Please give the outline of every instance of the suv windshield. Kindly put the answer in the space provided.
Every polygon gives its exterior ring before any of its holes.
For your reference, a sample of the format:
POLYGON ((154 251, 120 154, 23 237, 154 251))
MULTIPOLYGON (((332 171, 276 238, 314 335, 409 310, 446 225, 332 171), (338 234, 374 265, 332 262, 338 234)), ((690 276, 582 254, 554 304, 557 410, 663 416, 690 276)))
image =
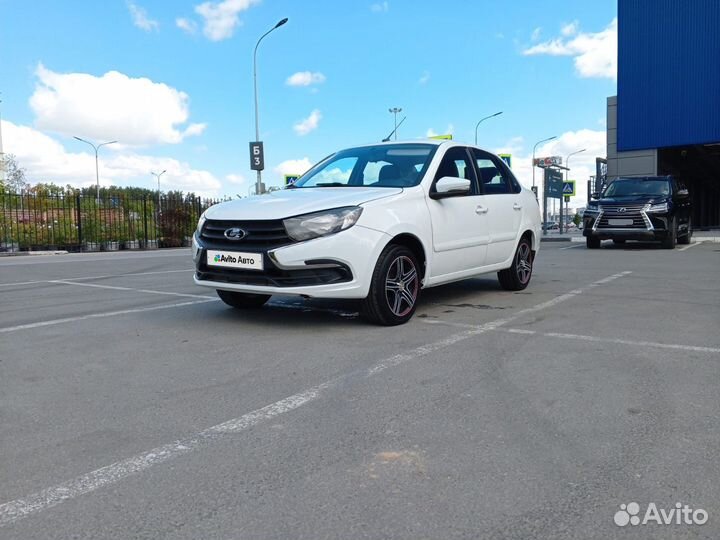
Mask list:
POLYGON ((294 183, 294 187, 300 188, 321 187, 409 187, 417 185, 422 178, 436 150, 436 144, 406 144, 380 145, 355 148, 340 151, 319 163, 294 183))
POLYGON ((607 187, 603 195, 605 197, 617 197, 640 196, 650 195, 651 196, 668 196, 670 193, 670 187, 669 182, 666 178, 658 179, 630 178, 618 178, 607 187))

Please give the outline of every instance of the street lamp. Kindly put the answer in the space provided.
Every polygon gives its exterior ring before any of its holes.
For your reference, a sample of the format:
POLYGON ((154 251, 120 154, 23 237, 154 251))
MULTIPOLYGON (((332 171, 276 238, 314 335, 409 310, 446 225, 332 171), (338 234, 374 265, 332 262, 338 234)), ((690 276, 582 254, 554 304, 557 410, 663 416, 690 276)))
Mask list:
POLYGON ((91 142, 76 136, 74 136, 75 139, 90 145, 94 150, 95 154, 96 168, 96 202, 98 206, 100 202, 99 191, 100 187, 99 182, 98 151, 100 147, 107 145, 116 143, 119 141, 112 141, 106 142, 96 145, 91 142))
POLYGON ((160 208, 160 177, 168 171, 164 170, 159 173, 158 173, 151 171, 151 174, 155 176, 157 180, 157 186, 158 186, 157 190, 158 206, 158 211, 160 208))
POLYGON ((533 189, 535 186, 535 153, 537 146, 544 142, 545 142, 556 139, 557 137, 558 136, 553 136, 539 141, 535 144, 533 148, 532 165, 532 173, 533 171, 532 179, 532 183, 533 189))
POLYGON ((397 126, 398 128, 397 119, 397 114, 401 112, 402 108, 393 107, 393 108, 388 109, 390 113, 394 114, 394 140, 397 140, 397 126))
POLYGON ((477 138, 478 128, 481 123, 486 120, 500 115, 504 113, 501 111, 494 114, 485 117, 479 120, 476 125, 475 132, 475 145, 477 145, 477 138))
MULTIPOLYGON (((569 154, 566 158, 565 165, 566 169, 565 174, 565 179, 568 180, 569 178, 569 174, 570 170, 569 165, 569 160, 572 156, 583 152, 587 149, 581 149, 576 151, 569 154)), ((560 233, 563 233, 564 224, 561 220, 560 227, 560 233)), ((566 211, 568 207, 566 203, 566 211)), ((569 197, 567 200, 569 201, 569 197)), ((560 204, 562 204, 562 200, 560 204)), ((561 207, 562 210, 562 205, 561 207)))
MULTIPOLYGON (((288 17, 281 20, 272 28, 260 37, 255 46, 253 57, 253 71, 254 93, 255 119, 255 141, 259 143, 259 129, 258 108, 257 85, 257 71, 256 66, 257 50, 260 43, 266 36, 276 29, 288 22, 288 17)), ((257 171, 256 190, 256 194, 260 194, 262 182, 260 169, 257 171)))

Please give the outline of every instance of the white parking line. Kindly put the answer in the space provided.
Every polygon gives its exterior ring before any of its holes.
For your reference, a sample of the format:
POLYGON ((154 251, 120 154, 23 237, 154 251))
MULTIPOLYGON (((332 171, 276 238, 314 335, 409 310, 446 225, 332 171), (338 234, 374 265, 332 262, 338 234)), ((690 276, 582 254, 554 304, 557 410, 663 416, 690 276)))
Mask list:
POLYGON ((103 318, 121 315, 147 312, 174 308, 209 302, 219 301, 219 298, 205 297, 204 299, 179 303, 122 310, 117 311, 91 314, 80 316, 63 318, 20 325, 10 327, 0 328, 0 333, 6 333, 68 323, 79 321, 99 318, 103 318))
MULTIPOLYGON (((173 270, 161 271, 143 272, 120 274, 116 274, 93 276, 87 276, 71 278, 63 278, 63 281, 76 281, 98 279, 118 278, 132 276, 158 275, 162 274, 179 273, 193 272, 195 269, 184 269, 180 270, 173 270)), ((45 280, 36 280, 34 281, 18 282, 0 283, 0 287, 21 286, 47 283, 51 283, 53 281, 45 280)))
POLYGON ((168 291, 163 291, 140 289, 127 287, 103 285, 98 284, 82 283, 71 282, 66 280, 55 280, 47 282, 49 283, 69 285, 112 290, 117 290, 137 292, 148 294, 164 295, 194 298, 215 298, 211 296, 195 294, 170 292, 168 291))
MULTIPOLYGON (((519 335, 528 335, 551 338, 615 344, 666 349, 719 354, 720 348, 679 344, 671 344, 665 343, 633 340, 629 340, 563 333, 547 332, 542 332, 526 329, 521 329, 491 328, 490 330, 519 335)), ((436 319, 422 319, 422 323, 474 329, 480 329, 483 327, 473 325, 440 320, 436 319)))
POLYGON ((168 257, 185 257, 190 259, 190 248, 179 248, 166 250, 139 252, 132 254, 119 253, 115 254, 101 253, 91 253, 60 255, 30 257, 26 256, 10 257, 3 257, 0 261, 0 267, 5 266, 14 266, 87 262, 136 259, 154 259, 168 257))
POLYGON ((685 251, 693 247, 698 245, 703 242, 701 241, 695 241, 683 247, 679 248, 678 247, 678 251, 685 251))
POLYGON ((565 247, 559 248, 561 250, 576 249, 574 248, 584 247, 580 244, 575 244, 577 245, 573 245, 565 247))
MULTIPOLYGON (((450 336, 444 339, 420 346, 408 352, 392 356, 367 369, 346 374, 241 416, 209 428, 193 436, 173 442, 91 472, 55 486, 0 505, 0 528, 37 512, 119 481, 131 475, 197 449, 202 443, 229 433, 238 433, 265 421, 296 409, 321 397, 324 392, 342 386, 348 379, 360 375, 371 377, 388 369, 413 360, 490 330, 494 330, 526 314, 542 310, 570 299, 582 293, 583 289, 576 289, 545 302, 519 311, 515 314, 450 336)), ((624 272, 609 277, 616 280, 630 272, 624 272)))

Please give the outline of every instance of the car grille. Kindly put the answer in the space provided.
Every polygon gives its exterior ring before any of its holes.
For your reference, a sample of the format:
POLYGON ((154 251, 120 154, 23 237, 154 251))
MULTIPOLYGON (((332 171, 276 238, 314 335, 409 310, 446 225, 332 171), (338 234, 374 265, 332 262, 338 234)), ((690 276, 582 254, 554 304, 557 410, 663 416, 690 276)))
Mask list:
POLYGON ((651 228, 650 222, 644 210, 645 205, 621 205, 602 205, 600 214, 594 228, 599 229, 647 229, 651 228), (625 224, 621 225, 611 222, 615 220, 633 220, 625 224))
POLYGON ((223 248, 248 249, 252 251, 272 249, 293 243, 284 226, 282 220, 264 220, 250 221, 228 220, 212 220, 208 219, 203 226, 200 236, 206 246, 212 248, 223 248), (231 228, 240 228, 245 232, 245 236, 238 240, 232 240, 225 237, 224 232, 231 228))

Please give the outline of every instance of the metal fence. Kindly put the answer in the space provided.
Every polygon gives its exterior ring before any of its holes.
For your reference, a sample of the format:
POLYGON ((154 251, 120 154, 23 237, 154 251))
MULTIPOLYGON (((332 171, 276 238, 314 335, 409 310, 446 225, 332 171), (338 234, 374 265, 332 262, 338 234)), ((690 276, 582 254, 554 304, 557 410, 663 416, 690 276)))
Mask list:
POLYGON ((120 194, 99 199, 87 196, 62 194, 54 195, 21 194, 0 192, 0 251, 66 250, 71 251, 113 251, 121 249, 146 249, 188 246, 200 215, 205 209, 219 201, 190 196, 131 197, 120 194))

